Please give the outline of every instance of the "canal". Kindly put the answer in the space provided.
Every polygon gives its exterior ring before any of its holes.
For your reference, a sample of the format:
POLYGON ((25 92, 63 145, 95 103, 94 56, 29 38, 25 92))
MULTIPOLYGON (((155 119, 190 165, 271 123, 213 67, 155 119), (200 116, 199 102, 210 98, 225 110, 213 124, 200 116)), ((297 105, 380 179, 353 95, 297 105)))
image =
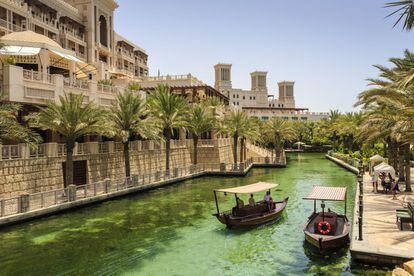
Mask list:
MULTIPOLYGON (((320 256, 312 252, 304 243, 302 228, 313 208, 313 203, 302 200, 313 185, 348 186, 348 217, 352 218, 355 176, 327 160, 320 154, 290 154, 288 168, 280 169, 253 169, 245 178, 202 177, 144 193, 119 199, 7 228, 0 231, 0 275, 7 275, 119 275, 281 275, 322 274, 382 274, 386 271, 351 265, 348 249, 326 256, 320 256), (279 186, 273 194, 273 198, 280 199, 289 196, 289 202, 282 218, 277 222, 245 230, 228 230, 211 215, 215 212, 213 189, 253 183, 259 181, 277 182, 279 186)), ((219 199, 222 208, 230 208, 234 203, 234 197, 221 195, 219 199)), ((343 203, 327 203, 332 210, 343 212, 343 203)))

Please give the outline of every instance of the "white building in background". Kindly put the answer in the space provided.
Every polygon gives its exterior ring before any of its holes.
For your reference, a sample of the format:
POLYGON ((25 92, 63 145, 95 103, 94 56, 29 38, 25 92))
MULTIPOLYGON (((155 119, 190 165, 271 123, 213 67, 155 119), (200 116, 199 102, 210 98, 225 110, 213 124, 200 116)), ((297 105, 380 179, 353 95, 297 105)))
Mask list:
POLYGON ((267 72, 263 71, 255 71, 250 74, 251 78, 251 86, 250 90, 235 88, 232 85, 231 70, 232 64, 223 63, 219 63, 214 66, 215 72, 215 88, 229 98, 230 106, 241 109, 250 116, 259 118, 263 120, 267 120, 272 117, 280 117, 287 120, 300 121, 317 121, 328 117, 328 113, 323 113, 309 112, 309 108, 304 108, 296 107, 294 93, 294 81, 283 81, 278 83, 279 92, 277 98, 270 94, 267 87, 267 72))

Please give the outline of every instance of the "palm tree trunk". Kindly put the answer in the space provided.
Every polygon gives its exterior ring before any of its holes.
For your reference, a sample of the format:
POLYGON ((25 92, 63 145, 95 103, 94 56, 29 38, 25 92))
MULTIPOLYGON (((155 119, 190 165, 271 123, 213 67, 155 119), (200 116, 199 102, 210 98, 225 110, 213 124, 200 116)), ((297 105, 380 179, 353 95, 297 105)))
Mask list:
POLYGON ((124 159, 125 171, 125 175, 126 177, 130 177, 130 160, 129 145, 129 141, 123 143, 123 151, 124 159))
POLYGON ((406 144, 405 147, 404 155, 405 163, 405 178, 406 186, 405 191, 410 192, 412 191, 411 186, 411 176, 410 169, 411 171, 410 164, 410 144, 406 144))
POLYGON ((240 163, 243 162, 243 159, 244 155, 243 157, 244 153, 243 155, 244 143, 244 138, 242 138, 240 142, 240 163))
POLYGON ((247 157, 247 144, 245 140, 244 145, 244 158, 246 161, 247 157))
POLYGON ((237 150, 238 136, 236 133, 233 137, 233 152, 234 164, 237 164, 237 150))
POLYGON ((393 152, 392 150, 393 157, 393 161, 391 165, 395 168, 398 168, 398 147, 397 142, 393 142, 393 152))
POLYGON ((405 177, 404 176, 404 157, 405 147, 403 145, 399 144, 398 149, 398 167, 399 179, 400 181, 404 181, 405 177))
POLYGON ((165 130, 166 146, 165 152, 166 158, 166 165, 165 167, 167 172, 169 172, 170 168, 170 149, 171 133, 168 129, 166 132, 165 130))
POLYGON ((66 162, 65 167, 66 173, 65 175, 66 187, 73 184, 73 153, 75 142, 75 141, 70 139, 66 141, 66 162))
POLYGON ((198 157, 198 136, 193 134, 193 164, 196 165, 198 160, 197 161, 198 157))

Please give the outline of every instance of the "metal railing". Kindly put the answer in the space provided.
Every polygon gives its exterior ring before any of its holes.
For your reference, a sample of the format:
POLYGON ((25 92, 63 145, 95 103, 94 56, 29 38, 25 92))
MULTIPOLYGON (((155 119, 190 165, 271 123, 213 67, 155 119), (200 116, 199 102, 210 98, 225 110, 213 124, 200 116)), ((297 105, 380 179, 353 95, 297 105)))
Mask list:
POLYGON ((30 194, 26 194, 16 197, 4 199, 0 199, 0 217, 6 217, 17 214, 41 209, 81 200, 87 198, 91 198, 106 194, 110 194, 125 190, 153 185, 155 183, 161 184, 164 182, 175 180, 186 177, 190 177, 202 173, 245 173, 252 164, 266 160, 255 158, 249 158, 243 162, 235 164, 231 163, 205 163, 174 168, 168 171, 157 171, 149 173, 133 175, 132 177, 117 179, 107 179, 89 184, 75 186, 71 185, 65 188, 41 192, 30 194))

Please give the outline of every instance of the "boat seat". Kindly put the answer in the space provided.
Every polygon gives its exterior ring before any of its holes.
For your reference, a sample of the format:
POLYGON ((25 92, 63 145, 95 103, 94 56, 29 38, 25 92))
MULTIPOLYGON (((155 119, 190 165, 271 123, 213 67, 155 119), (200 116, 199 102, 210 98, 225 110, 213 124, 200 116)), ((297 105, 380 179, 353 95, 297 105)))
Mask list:
POLYGON ((267 204, 257 204, 259 205, 251 206, 247 205, 242 208, 234 208, 233 214, 236 216, 242 217, 251 215, 256 214, 264 213, 269 211, 267 204))

